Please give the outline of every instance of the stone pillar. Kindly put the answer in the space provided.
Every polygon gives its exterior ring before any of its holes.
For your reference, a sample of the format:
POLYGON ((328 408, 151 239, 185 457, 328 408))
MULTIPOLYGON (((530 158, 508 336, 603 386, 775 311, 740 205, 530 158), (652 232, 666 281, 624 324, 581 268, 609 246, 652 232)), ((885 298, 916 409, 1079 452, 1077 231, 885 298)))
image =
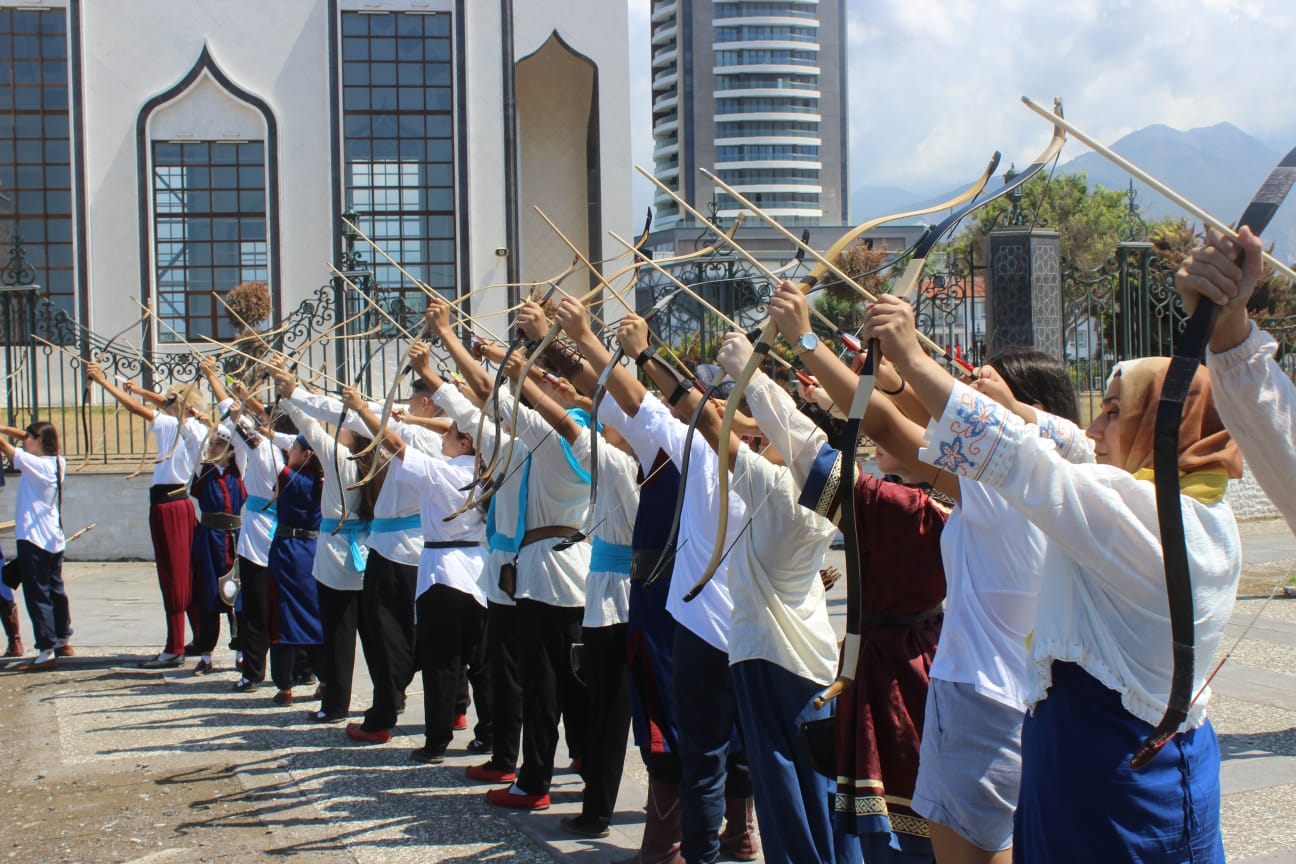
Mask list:
POLYGON ((1060 358, 1063 351, 1063 310, 1060 271, 1060 236, 1057 232, 1019 228, 993 230, 986 238, 986 272, 985 319, 987 351, 992 354, 999 349, 1010 346, 1033 347, 1060 358))

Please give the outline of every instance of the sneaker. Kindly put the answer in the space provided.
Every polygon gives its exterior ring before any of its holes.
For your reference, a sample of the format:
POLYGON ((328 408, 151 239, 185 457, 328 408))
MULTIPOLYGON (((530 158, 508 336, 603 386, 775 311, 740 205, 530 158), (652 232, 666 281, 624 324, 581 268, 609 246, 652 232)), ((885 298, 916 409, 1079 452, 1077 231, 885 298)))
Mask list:
POLYGON ((169 654, 165 652, 161 652, 155 657, 149 660, 144 661, 139 664, 139 668, 148 669, 159 669, 178 668, 184 665, 185 659, 183 654, 169 654))
POLYGON ((560 823, 563 829, 578 835, 591 838, 601 838, 609 836, 610 832, 608 823, 596 817, 587 817, 582 814, 562 817, 560 823))
POLYGON ((466 776, 477 781, 492 783, 513 782, 517 779, 515 769, 502 769, 496 768, 489 762, 481 765, 469 766, 466 770, 466 776))
POLYGON ((346 733, 350 739, 363 743, 380 744, 389 742, 391 738, 391 731, 387 729, 372 731, 365 730, 361 723, 349 723, 346 728, 346 733))
POLYGON ((246 678, 242 678, 232 686, 232 689, 237 692, 250 692, 255 691, 258 687, 259 682, 252 681, 246 678))
POLYGON ((214 667, 212 661, 207 659, 200 659, 200 660, 193 669, 193 675, 200 676, 212 673, 214 671, 214 667))
POLYGON ((307 712, 307 718, 315 722, 324 723, 336 722, 347 718, 350 712, 337 710, 333 711, 317 710, 307 712))
POLYGON ((488 790, 486 797, 488 802, 497 806, 534 811, 547 810, 550 806, 550 797, 547 793, 542 795, 514 794, 509 787, 488 790))
POLYGON ((426 764, 437 765, 444 763, 445 759, 444 751, 437 752, 425 746, 410 752, 410 759, 419 762, 426 764))
POLYGON ((492 752, 493 748, 492 743, 478 738, 475 738, 466 745, 466 752, 473 754, 488 754, 492 752))
POLYGON ((294 701, 293 693, 291 689, 282 689, 277 691, 273 698, 273 702, 277 705, 284 707, 288 707, 293 705, 294 701))
POLYGON ((453 728, 456 731, 462 731, 468 729, 468 722, 466 714, 458 714, 454 717, 453 728))

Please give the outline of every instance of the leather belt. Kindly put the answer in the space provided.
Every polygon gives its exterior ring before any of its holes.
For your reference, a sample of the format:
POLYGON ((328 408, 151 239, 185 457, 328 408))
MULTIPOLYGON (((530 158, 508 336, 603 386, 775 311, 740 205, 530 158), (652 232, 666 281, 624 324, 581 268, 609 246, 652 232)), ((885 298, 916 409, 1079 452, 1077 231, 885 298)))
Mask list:
POLYGON ((859 617, 860 625, 892 629, 900 629, 936 616, 944 611, 944 604, 940 603, 929 609, 914 614, 899 616, 867 612, 860 612, 859 617))
POLYGON ((557 538, 567 538, 580 532, 579 528, 574 528, 567 526, 544 526, 529 530, 523 536, 520 548, 543 540, 557 538))
POLYGON ((423 546, 424 549, 439 549, 462 548, 475 548, 480 546, 479 541, 461 540, 456 541, 424 541, 423 546))
POLYGON ((156 484, 149 487, 150 505, 156 506, 162 504, 185 500, 185 498, 179 497, 185 488, 185 484, 156 484))
POLYGON ((215 530, 238 530, 242 524, 242 515, 214 512, 201 512, 199 519, 199 524, 207 528, 215 530))
POLYGON ((296 539, 311 539, 318 538, 320 532, 316 530, 288 527, 280 523, 275 527, 275 538, 296 539))

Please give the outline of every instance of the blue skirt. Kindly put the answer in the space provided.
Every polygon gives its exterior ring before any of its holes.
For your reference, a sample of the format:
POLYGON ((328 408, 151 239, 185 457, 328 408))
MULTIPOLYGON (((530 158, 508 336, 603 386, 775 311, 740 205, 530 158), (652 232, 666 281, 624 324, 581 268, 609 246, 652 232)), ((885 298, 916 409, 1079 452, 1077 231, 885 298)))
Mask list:
POLYGON ((678 753, 678 744, 674 693, 673 654, 675 622, 665 607, 670 581, 662 580, 645 589, 642 579, 630 582, 628 626, 628 663, 632 709, 631 714, 634 742, 645 753, 678 753))
POLYGON ((1019 802, 1015 817, 1013 860, 1032 864, 1134 862, 1142 864, 1221 864, 1225 861, 1220 830, 1220 759, 1217 738, 1209 722, 1171 739, 1149 765, 1140 770, 1130 769, 1129 762, 1153 727, 1127 712, 1119 697, 1074 663, 1054 662, 1048 695, 1026 719, 1022 731, 1022 772, 1019 802))
POLYGON ((317 538, 300 538, 276 537, 272 542, 268 558, 268 606, 270 618, 269 634, 271 643, 281 645, 314 645, 323 643, 323 631, 320 615, 316 580, 312 577, 317 538))

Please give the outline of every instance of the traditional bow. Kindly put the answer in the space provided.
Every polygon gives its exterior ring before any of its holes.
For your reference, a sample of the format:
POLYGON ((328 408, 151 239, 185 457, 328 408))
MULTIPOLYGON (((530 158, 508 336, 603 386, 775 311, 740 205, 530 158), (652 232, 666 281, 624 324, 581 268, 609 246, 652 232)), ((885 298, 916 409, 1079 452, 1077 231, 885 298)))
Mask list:
MULTIPOLYGON (((1200 692, 1194 694, 1195 662, 1195 617, 1190 566, 1183 523, 1179 462, 1179 436, 1184 406, 1193 378, 1199 368, 1219 306, 1202 299, 1177 342, 1162 386, 1154 428, 1153 466, 1157 511, 1171 629, 1173 666, 1165 714, 1130 760, 1130 768, 1139 769, 1149 764, 1185 721, 1200 692)), ((1244 211, 1237 225, 1261 234, 1296 182, 1296 149, 1292 149, 1271 172, 1244 211)), ((1068 123, 1067 132, 1221 233, 1236 239, 1237 232, 1068 123)), ((1296 274, 1266 253, 1265 258, 1294 279, 1296 274)), ((1024 104, 1038 112, 1038 105, 1023 97, 1024 104)))

